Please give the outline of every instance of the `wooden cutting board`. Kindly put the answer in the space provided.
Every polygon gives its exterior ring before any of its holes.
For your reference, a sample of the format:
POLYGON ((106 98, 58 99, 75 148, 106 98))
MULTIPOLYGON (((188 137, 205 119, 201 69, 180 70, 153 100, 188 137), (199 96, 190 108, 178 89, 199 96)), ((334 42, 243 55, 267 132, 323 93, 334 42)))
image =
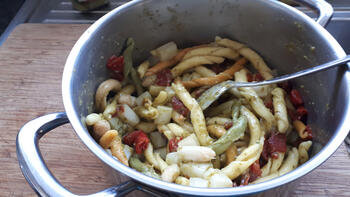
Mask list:
MULTIPOLYGON (((17 27, 0 49, 0 196, 36 196, 22 175, 17 162, 15 143, 17 132, 24 123, 34 118, 47 113, 64 111, 61 95, 61 77, 66 57, 76 41, 89 25, 63 25, 41 24, 23 24, 17 27)), ((112 186, 111 181, 107 179, 106 172, 103 168, 101 162, 82 143, 68 124, 56 129, 45 136, 40 142, 41 151, 49 168, 60 182, 71 191, 77 194, 90 194, 106 188, 112 186)), ((311 173, 301 179, 300 184, 296 190, 290 191, 290 196, 350 196, 350 159, 343 144, 330 159, 311 173)), ((141 192, 133 192, 128 196, 146 196, 141 192)), ((128 179, 120 176, 119 183, 128 179)))

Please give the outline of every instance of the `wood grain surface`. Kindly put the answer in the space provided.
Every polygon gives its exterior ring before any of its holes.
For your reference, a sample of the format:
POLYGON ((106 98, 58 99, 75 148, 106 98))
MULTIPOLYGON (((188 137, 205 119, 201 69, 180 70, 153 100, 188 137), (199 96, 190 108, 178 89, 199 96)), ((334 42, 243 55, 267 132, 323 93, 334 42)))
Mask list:
MULTIPOLYGON (((23 24, 17 27, 0 49, 0 182, 0 196, 36 196, 24 178, 18 166, 15 143, 17 132, 24 123, 34 118, 47 113, 64 111, 61 95, 61 78, 64 65, 67 55, 77 39, 89 25, 60 25, 38 24, 23 24)), ((61 183, 68 189, 77 194, 90 194, 106 188, 114 184, 107 177, 107 171, 102 167, 102 163, 86 148, 69 125, 65 125, 56 129, 45 136, 40 142, 42 154, 49 168, 61 183)), ((350 196, 350 159, 343 144, 330 159, 321 166, 300 180, 298 188, 289 192, 290 196, 350 196)), ((140 192, 134 192, 128 195, 141 197, 146 195, 140 192)), ((123 175, 117 182, 128 180, 123 175)))

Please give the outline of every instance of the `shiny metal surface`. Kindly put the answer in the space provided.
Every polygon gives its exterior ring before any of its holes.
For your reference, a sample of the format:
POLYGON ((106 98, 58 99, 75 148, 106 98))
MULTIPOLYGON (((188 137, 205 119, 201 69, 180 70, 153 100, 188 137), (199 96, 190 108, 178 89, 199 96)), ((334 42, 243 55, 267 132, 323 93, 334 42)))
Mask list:
POLYGON ((127 167, 116 161, 97 145, 79 120, 88 113, 88 105, 92 110, 93 94, 97 86, 107 75, 104 65, 107 57, 120 50, 125 39, 130 36, 136 40, 138 50, 134 57, 137 64, 148 55, 149 50, 169 40, 173 40, 182 47, 193 44, 207 42, 213 39, 215 35, 227 36, 245 43, 260 53, 267 61, 270 66, 279 70, 281 74, 292 72, 346 56, 344 52, 336 41, 319 25, 295 9, 277 2, 261 0, 255 1, 250 0, 232 1, 156 1, 146 1, 135 1, 120 7, 103 17, 92 26, 79 40, 73 49, 67 61, 63 78, 63 88, 64 102, 68 116, 76 132, 93 153, 108 165, 115 169, 132 178, 154 187, 178 193, 213 196, 250 194, 276 187, 296 179, 312 170, 326 160, 336 149, 344 139, 350 127, 345 121, 349 116, 349 74, 343 69, 333 69, 313 76, 311 81, 305 78, 300 78, 294 81, 297 87, 303 83, 304 87, 301 91, 305 96, 306 104, 310 112, 310 123, 315 131, 315 144, 312 151, 313 158, 309 161, 292 172, 273 180, 259 184, 236 188, 217 189, 188 187, 164 182, 143 175, 127 167), (320 82, 329 81, 321 86, 320 82), (316 47, 313 52, 309 47, 316 47), (265 37, 261 39, 262 35, 270 35, 265 37), (81 105, 78 98, 82 99, 81 105), (330 108, 325 106, 330 103, 330 108))
POLYGON ((52 196, 55 194, 59 194, 59 196, 69 196, 71 193, 62 187, 54 177, 51 174, 47 168, 40 153, 38 143, 40 138, 52 129, 56 127, 69 122, 69 121, 65 113, 58 113, 56 114, 51 114, 40 117, 25 124, 18 133, 16 143, 16 147, 17 157, 23 174, 32 188, 34 188, 37 193, 43 196, 52 196))
MULTIPOLYGON (((342 58, 316 66, 290 74, 287 74, 268 80, 256 82, 241 82, 227 81, 228 83, 221 89, 229 89, 233 87, 252 87, 266 85, 274 84, 289 80, 295 79, 299 77, 302 77, 313 74, 330 69, 335 67, 342 66, 347 66, 347 64, 350 60, 350 55, 348 55, 343 58, 342 58)), ((221 93, 215 94, 216 95, 221 95, 225 92, 218 90, 217 91, 221 93)))
MULTIPOLYGON (((204 110, 217 100, 209 99, 205 99, 208 98, 219 97, 232 88, 247 87, 251 87, 267 85, 279 83, 285 81, 294 79, 312 74, 332 68, 339 66, 348 66, 347 64, 350 60, 350 55, 348 55, 342 58, 316 66, 294 73, 281 76, 273 78, 273 79, 256 82, 237 82, 230 80, 225 81, 212 87, 202 94, 197 100, 202 109, 204 110)), ((349 146, 349 143, 345 143, 349 146)))
MULTIPOLYGON (((73 48, 66 62, 62 83, 63 100, 68 118, 78 136, 91 151, 106 164, 112 168, 151 188, 155 188, 160 191, 173 192, 179 194, 210 196, 235 196, 253 194, 281 186, 287 187, 292 184, 287 184, 306 174, 324 162, 337 148, 345 138, 350 128, 350 124, 345 121, 350 118, 349 93, 349 72, 344 68, 333 69, 312 76, 312 81, 308 78, 299 78, 294 81, 295 87, 304 86, 300 90, 305 97, 305 104, 309 111, 309 122, 315 134, 310 160, 293 171, 275 179, 263 183, 233 188, 198 188, 185 186, 164 182, 144 175, 120 163, 103 150, 93 139, 81 121, 82 117, 93 111, 93 96, 97 87, 108 75, 105 65, 108 57, 120 51, 126 38, 133 37, 136 42, 135 63, 139 63, 148 56, 148 51, 171 39, 182 47, 195 44, 209 42, 217 35, 234 39, 244 43, 260 53, 271 67, 277 69, 281 74, 293 72, 326 62, 344 57, 345 53, 331 35, 311 19, 296 9, 278 2, 262 0, 192 0, 188 1, 174 0, 170 1, 162 0, 136 0, 122 6, 109 13, 96 22, 82 35, 73 48)), ((45 187, 38 185, 40 177, 26 178, 38 192, 56 194, 56 189, 60 192, 66 192, 49 173, 43 173, 49 180, 48 185, 44 183, 45 187)), ((35 139, 36 127, 27 127, 30 134, 28 140, 35 139)), ((20 159, 21 167, 29 163, 33 167, 37 167, 27 159, 20 159)), ((45 172, 46 168, 39 163, 40 173, 45 172)), ((35 147, 38 140, 34 140, 28 146, 35 147)), ((26 167, 23 173, 36 171, 26 167)), ((38 150, 28 150, 35 155, 39 155, 38 150)), ((39 157, 34 157, 34 161, 43 160, 39 157)), ((45 120, 40 122, 45 125, 45 120)))
MULTIPOLYGON (((20 130, 17 136, 16 145, 17 157, 23 174, 30 185, 36 192, 40 196, 64 197, 71 196, 77 196, 66 189, 56 180, 47 167, 40 152, 38 145, 40 138, 53 129, 59 126, 69 122, 69 121, 65 113, 53 113, 35 119, 25 124, 20 130)), ((87 196, 90 197, 98 197, 105 196, 103 197, 123 196, 134 190, 141 190, 156 197, 163 197, 168 195, 143 184, 131 180, 121 184, 87 196)))
POLYGON ((326 26, 330 20, 333 14, 333 9, 331 5, 325 1, 323 0, 316 1, 314 0, 298 0, 294 2, 298 2, 314 9, 315 9, 318 15, 316 22, 323 26, 326 26))
POLYGON ((348 66, 347 64, 350 60, 350 55, 348 55, 342 58, 316 66, 294 73, 281 76, 268 80, 256 82, 237 82, 230 80, 225 81, 212 87, 202 94, 197 100, 202 109, 204 110, 212 104, 216 100, 210 99, 205 98, 211 98, 216 97, 218 98, 231 88, 247 87, 251 87, 267 85, 279 83, 285 81, 294 79, 312 74, 332 68, 339 66, 348 66))
MULTIPOLYGON (((49 0, 56 3, 54 6, 46 7, 35 13, 33 17, 30 18, 29 22, 36 23, 93 23, 105 14, 117 7, 126 3, 131 0, 108 0, 111 2, 106 6, 104 6, 96 10, 93 10, 86 13, 83 13, 74 9, 70 0, 49 0)), ((350 4, 347 0, 341 0, 340 3, 334 0, 330 2, 333 5, 338 5, 345 6, 350 4)), ((307 0, 306 2, 310 2, 308 7, 313 4, 318 4, 322 7, 327 7, 332 8, 328 4, 322 5, 323 1, 319 2, 307 0)), ((299 7, 305 11, 310 12, 306 7, 299 7)), ((338 18, 337 8, 335 8, 335 14, 338 18)), ((323 14, 326 11, 322 10, 323 14)), ((315 5, 310 7, 316 7, 315 5)))

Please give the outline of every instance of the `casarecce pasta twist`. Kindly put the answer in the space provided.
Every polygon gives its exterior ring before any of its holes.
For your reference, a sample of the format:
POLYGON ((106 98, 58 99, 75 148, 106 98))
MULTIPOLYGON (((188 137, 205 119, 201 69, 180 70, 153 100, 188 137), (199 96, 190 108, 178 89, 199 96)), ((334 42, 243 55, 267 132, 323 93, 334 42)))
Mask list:
POLYGON ((193 187, 231 187, 259 183, 286 174, 308 160, 312 141, 312 130, 306 123, 307 112, 299 93, 288 84, 270 85, 252 88, 232 88, 219 98, 207 95, 215 95, 210 86, 222 86, 227 79, 242 82, 256 81, 273 78, 272 71, 257 53, 243 44, 226 38, 216 37, 214 42, 183 49, 179 49, 175 42, 169 42, 151 51, 152 57, 144 61, 135 69, 132 64, 132 51, 135 45, 132 39, 128 39, 126 48, 121 57, 112 56, 107 63, 107 67, 112 73, 113 79, 108 79, 100 84, 95 95, 95 112, 88 115, 85 121, 93 136, 105 150, 121 162, 148 176, 170 182, 193 187), (214 102, 206 106, 196 100, 201 95, 205 95, 206 99, 214 102), (248 64, 254 66, 253 70, 248 70, 248 64))

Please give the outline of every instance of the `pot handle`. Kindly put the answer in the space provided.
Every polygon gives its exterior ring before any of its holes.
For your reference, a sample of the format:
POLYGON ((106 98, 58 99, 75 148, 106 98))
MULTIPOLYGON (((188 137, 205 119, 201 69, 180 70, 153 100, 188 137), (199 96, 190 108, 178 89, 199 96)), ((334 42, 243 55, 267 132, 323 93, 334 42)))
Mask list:
MULTIPOLYGON (((19 162, 20 168, 25 178, 36 193, 40 196, 53 196, 57 197, 78 196, 72 193, 63 187, 52 174, 47 167, 40 152, 38 144, 41 137, 53 129, 69 122, 65 112, 58 113, 54 113, 45 115, 30 121, 21 128, 17 136, 16 143, 17 158, 19 162)), ((160 197, 169 196, 169 195, 133 180, 129 180, 121 184, 87 196, 92 197, 102 196, 106 197, 113 196, 123 196, 134 190, 140 190, 149 194, 160 197)))
POLYGON ((333 8, 329 3, 324 0, 294 0, 294 1, 311 8, 316 10, 318 15, 318 17, 316 20, 317 23, 324 27, 327 25, 331 18, 333 14, 333 8))

